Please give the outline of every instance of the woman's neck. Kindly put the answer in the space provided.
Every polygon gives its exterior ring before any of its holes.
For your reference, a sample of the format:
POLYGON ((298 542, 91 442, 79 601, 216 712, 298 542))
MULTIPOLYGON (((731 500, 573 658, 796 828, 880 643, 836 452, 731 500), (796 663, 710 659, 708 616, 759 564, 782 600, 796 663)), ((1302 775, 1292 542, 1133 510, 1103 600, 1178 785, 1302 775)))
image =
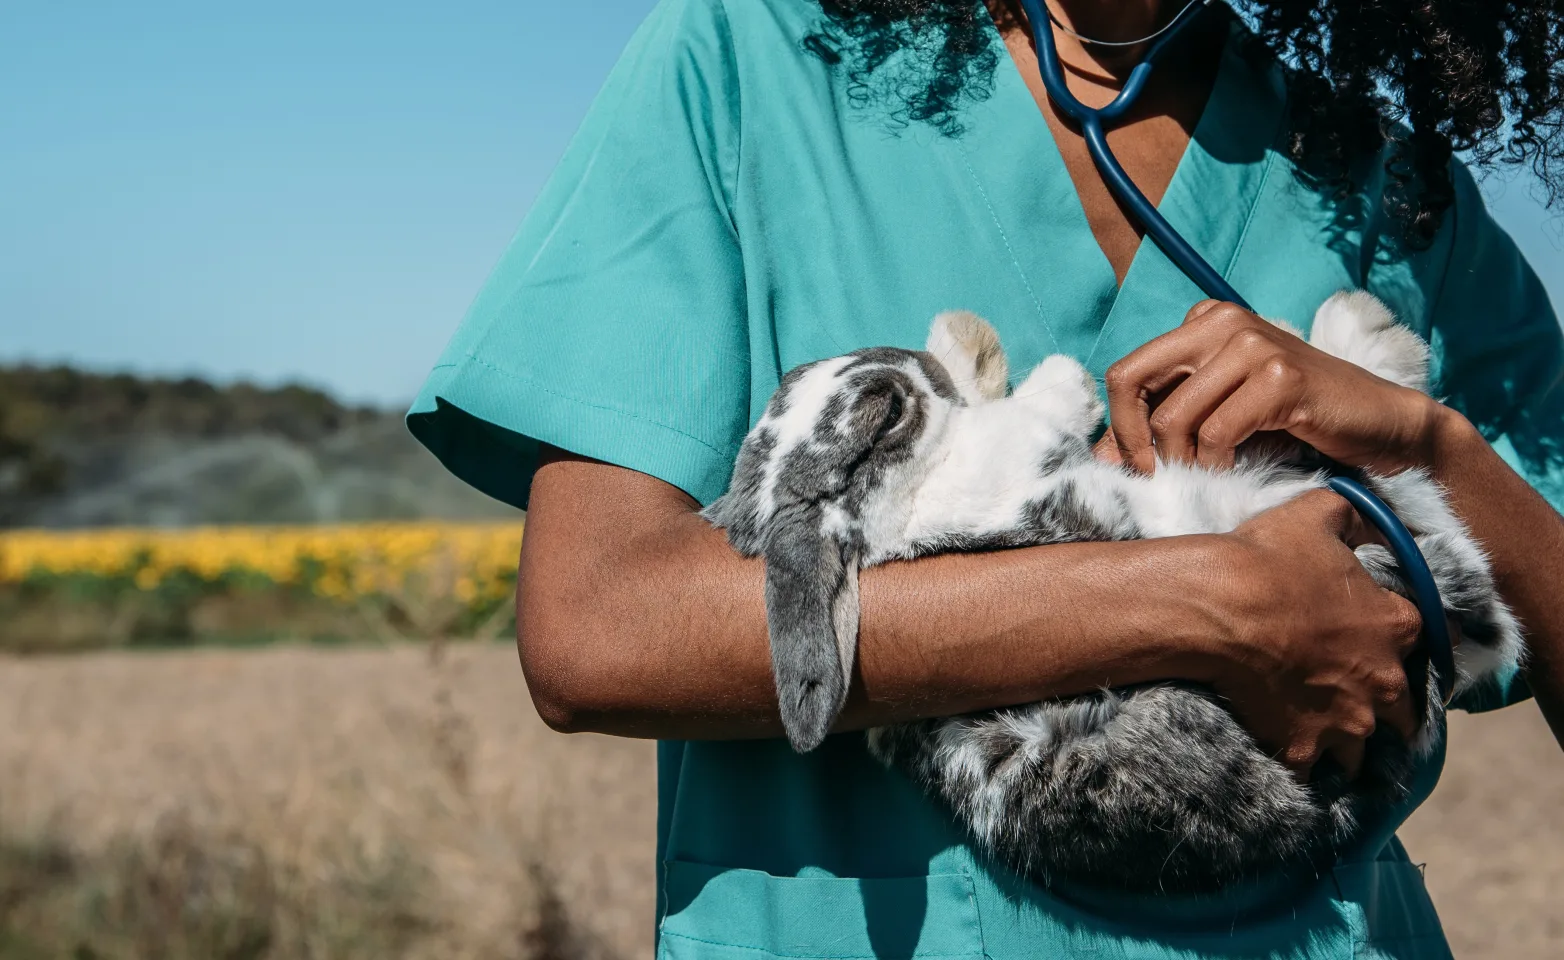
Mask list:
POLYGON ((1165 23, 1162 17, 1177 14, 1176 4, 1157 0, 1045 0, 1054 17, 1071 30, 1090 38, 1111 42, 1126 42, 1150 35, 1165 23))
MULTIPOLYGON (((1182 9, 1186 0, 1040 0, 1057 21, 1074 33, 1097 40, 1112 42, 1127 42, 1152 35, 1182 9)), ((1083 42, 1064 30, 1054 30, 1056 46, 1062 63, 1068 70, 1122 79, 1139 61, 1145 50, 1145 44, 1128 47, 1108 47, 1083 42)), ((1019 0, 993 0, 989 6, 1004 8, 1002 13, 996 9, 996 19, 1002 15, 1019 24, 1024 21, 1019 0)))

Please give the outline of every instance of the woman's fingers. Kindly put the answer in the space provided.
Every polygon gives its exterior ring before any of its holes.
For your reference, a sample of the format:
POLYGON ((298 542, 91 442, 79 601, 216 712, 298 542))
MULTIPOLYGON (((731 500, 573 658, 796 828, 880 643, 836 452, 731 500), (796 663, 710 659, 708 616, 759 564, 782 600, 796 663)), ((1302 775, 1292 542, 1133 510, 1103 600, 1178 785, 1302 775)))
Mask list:
POLYGON ((1142 355, 1147 346, 1109 368, 1105 375, 1110 420, 1121 461, 1144 473, 1155 472, 1155 446, 1150 422, 1153 395, 1157 390, 1182 378, 1194 370, 1194 366, 1182 363, 1169 367, 1152 367, 1142 355))
POLYGON ((1412 742, 1418 734, 1421 724, 1414 710, 1417 699, 1411 692, 1404 671, 1399 684, 1385 688, 1377 715, 1379 721, 1395 731, 1404 742, 1412 742))
POLYGON ((1314 767, 1322 755, 1317 748, 1294 747, 1273 758, 1279 761, 1291 771, 1299 782, 1306 784, 1310 781, 1314 767))
POLYGON ((1154 397, 1174 387, 1202 366, 1221 347, 1198 335, 1190 327, 1182 327, 1143 346, 1111 366, 1104 374, 1110 418, 1122 460, 1137 470, 1149 473, 1155 469, 1155 440, 1150 422, 1154 397))
MULTIPOLYGON (((1224 302, 1214 299, 1205 299, 1195 304, 1186 314, 1182 324, 1189 324, 1206 316, 1213 309, 1224 305, 1224 302)), ((1233 303, 1226 306, 1237 307, 1233 303)))
POLYGON ((1417 694, 1427 686, 1426 672, 1416 668, 1410 680, 1404 662, 1417 645, 1421 624, 1415 605, 1377 585, 1349 544, 1363 540, 1363 521, 1348 501, 1328 490, 1319 488, 1244 522, 1230 537, 1242 549, 1233 579, 1243 607, 1233 619, 1245 652, 1232 662, 1235 673, 1212 684, 1246 727, 1301 779, 1306 780, 1323 756, 1352 776, 1363 765, 1364 743, 1374 735, 1416 738, 1425 704, 1417 694))
POLYGON ((1121 461, 1143 472, 1153 472, 1156 460, 1155 439, 1150 420, 1156 396, 1175 387, 1213 357, 1242 322, 1241 316, 1248 313, 1232 305, 1213 300, 1199 302, 1187 313, 1182 326, 1150 341, 1112 365, 1105 374, 1110 420, 1121 461))
MULTIPOLYGON (((1278 758, 1304 782, 1308 781, 1316 764, 1323 759, 1328 759, 1341 768, 1347 780, 1355 780, 1363 768, 1367 742, 1382 725, 1409 743, 1418 734, 1417 698, 1412 691, 1409 678, 1399 662, 1384 665, 1361 681, 1368 696, 1352 705, 1338 705, 1328 725, 1292 744, 1278 758)), ((1403 638, 1398 645, 1404 653, 1416 646, 1416 611, 1401 598, 1386 591, 1390 631, 1403 638)))
POLYGON ((1416 736, 1420 723, 1416 711, 1417 700, 1403 662, 1419 647, 1422 625, 1418 609, 1411 601, 1376 584, 1359 563, 1352 544, 1362 541, 1371 527, 1348 501, 1331 491, 1314 491, 1299 498, 1318 511, 1323 526, 1334 534, 1350 558, 1349 578, 1362 582, 1364 590, 1379 599, 1366 611, 1365 624, 1393 641, 1395 658, 1385 658, 1362 675, 1370 702, 1337 717, 1334 726, 1321 737, 1320 749, 1343 765, 1350 777, 1355 777, 1362 761, 1362 745, 1381 723, 1408 741, 1416 736))
POLYGON ((1191 460, 1216 466, 1230 464, 1235 445, 1259 430, 1284 433, 1339 462, 1391 472, 1426 461, 1439 406, 1422 392, 1381 379, 1232 304, 1207 301, 1190 311, 1183 325, 1134 350, 1105 371, 1109 411, 1122 461, 1143 472, 1153 472, 1158 460, 1191 460), (1246 388, 1237 387, 1231 368, 1247 364, 1246 388), (1160 412, 1173 399, 1173 409, 1160 412))
MULTIPOLYGON (((1421 618, 1415 605, 1403 597, 1375 586, 1383 596, 1387 628, 1394 638, 1398 655, 1394 662, 1385 663, 1368 675, 1366 682, 1372 699, 1375 722, 1395 731, 1399 737, 1408 742, 1415 738, 1421 725, 1418 715, 1419 699, 1412 687, 1414 680, 1407 672, 1405 662, 1421 643, 1421 618)), ((1375 728, 1371 723, 1369 733, 1375 728)))
POLYGON ((1195 427, 1196 436, 1197 462, 1209 467, 1229 467, 1233 465, 1237 447, 1256 433, 1267 431, 1284 430, 1290 421, 1298 400, 1297 384, 1289 381, 1286 374, 1262 370, 1246 379, 1195 427))
POLYGON ((1221 465, 1217 460, 1205 455, 1199 433, 1209 417, 1243 386, 1250 375, 1250 362, 1236 351, 1223 351, 1180 383, 1159 403, 1149 417, 1149 428, 1153 438, 1158 459, 1163 462, 1201 462, 1211 466, 1221 465))
POLYGON ((1402 627, 1401 671, 1389 671, 1382 677, 1378 690, 1378 717, 1409 742, 1417 735, 1422 724, 1421 707, 1421 694, 1427 683, 1426 673, 1413 677, 1407 674, 1404 663, 1423 643, 1422 619, 1415 605, 1404 598, 1386 591, 1397 612, 1396 616, 1402 627))
POLYGON ((1363 521, 1350 502, 1330 489, 1320 488, 1307 491, 1288 504, 1308 523, 1328 532, 1346 546, 1363 521))
POLYGON ((1209 406, 1215 393, 1236 388, 1231 371, 1246 362, 1252 371, 1278 350, 1276 336, 1285 336, 1249 312, 1231 304, 1205 300, 1189 312, 1182 326, 1145 344, 1110 367, 1105 375, 1110 417, 1123 461, 1141 471, 1152 472, 1158 459, 1194 460, 1190 437, 1196 437, 1200 423, 1189 424, 1192 408, 1154 419, 1171 398, 1180 393, 1197 374, 1222 358, 1223 373, 1211 379, 1201 378, 1199 389, 1187 398, 1192 407, 1209 406), (1163 451, 1164 436, 1171 449, 1163 451))
MULTIPOLYGON (((1363 581, 1365 589, 1377 594, 1380 600, 1372 615, 1378 629, 1389 635, 1395 645, 1396 655, 1394 661, 1386 661, 1366 677, 1372 700, 1374 721, 1395 730, 1403 739, 1410 740, 1415 736, 1420 725, 1416 710, 1417 699, 1412 690, 1412 680, 1405 671, 1404 662, 1420 646, 1422 630, 1421 616, 1415 604, 1403 597, 1378 585, 1360 565, 1354 547, 1379 534, 1377 529, 1339 495, 1322 491, 1331 501, 1320 505, 1327 511, 1327 523, 1351 555, 1354 579, 1363 581)), ((1373 732, 1375 723, 1369 723, 1364 738, 1373 732)))

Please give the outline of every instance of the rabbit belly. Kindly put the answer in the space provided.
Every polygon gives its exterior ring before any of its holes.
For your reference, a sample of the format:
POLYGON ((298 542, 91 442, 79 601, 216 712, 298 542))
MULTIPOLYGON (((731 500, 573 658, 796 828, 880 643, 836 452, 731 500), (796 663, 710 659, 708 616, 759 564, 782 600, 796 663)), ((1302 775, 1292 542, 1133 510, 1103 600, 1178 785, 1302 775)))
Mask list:
POLYGON ((1177 464, 1164 465, 1150 477, 1093 459, 1084 441, 1072 440, 1029 457, 1018 467, 1012 455, 972 467, 977 458, 950 458, 961 467, 935 472, 918 490, 909 521, 888 538, 869 537, 865 567, 892 558, 906 558, 933 553, 1073 542, 1095 542, 1228 532, 1247 520, 1324 484, 1324 476, 1314 470, 1275 462, 1259 462, 1220 472, 1177 464))

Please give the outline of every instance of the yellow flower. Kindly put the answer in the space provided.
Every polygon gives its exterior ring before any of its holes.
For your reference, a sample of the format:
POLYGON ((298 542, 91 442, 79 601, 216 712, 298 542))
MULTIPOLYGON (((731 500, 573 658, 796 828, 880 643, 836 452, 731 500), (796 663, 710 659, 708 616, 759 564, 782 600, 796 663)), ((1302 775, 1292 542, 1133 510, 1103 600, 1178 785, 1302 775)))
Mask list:
POLYGON ((281 586, 296 585, 308 571, 315 592, 342 601, 415 589, 448 594, 464 604, 501 599, 512 590, 523 525, 419 521, 307 527, 213 527, 175 530, 105 529, 82 531, 19 530, 0 533, 0 582, 18 582, 36 576, 130 577, 138 588, 151 590, 173 574, 187 575, 210 584, 236 574, 260 578, 281 586))

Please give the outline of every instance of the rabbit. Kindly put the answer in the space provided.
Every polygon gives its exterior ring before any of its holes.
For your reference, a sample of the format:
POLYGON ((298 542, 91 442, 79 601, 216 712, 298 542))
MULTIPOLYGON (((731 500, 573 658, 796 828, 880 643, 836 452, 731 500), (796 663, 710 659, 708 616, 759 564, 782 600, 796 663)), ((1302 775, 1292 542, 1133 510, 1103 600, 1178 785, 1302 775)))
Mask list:
MULTIPOLYGON (((787 373, 739 450, 728 491, 702 512, 742 555, 763 558, 771 653, 783 727, 795 750, 810 751, 825 738, 847 697, 857 642, 860 568, 942 552, 1223 532, 1326 482, 1321 457, 1304 447, 1287 457, 1245 449, 1226 472, 1168 463, 1149 477, 1093 458, 1090 442, 1104 418, 1095 382, 1078 362, 1064 354, 1047 357, 1007 396, 1007 358, 992 327, 969 312, 936 316, 924 351, 877 347, 803 365, 787 373)), ((1060 881, 1132 891, 1203 893, 1288 865, 1324 865, 1353 838, 1357 823, 1403 798, 1414 760, 1435 748, 1443 710, 1432 668, 1415 657, 1408 668, 1426 706, 1419 735, 1410 744, 1384 729, 1370 737, 1363 772, 1354 783, 1322 763, 1307 787, 1259 747, 1210 690, 1192 684, 1157 683, 870 730, 867 746, 878 760, 906 774, 950 809, 984 854, 1047 886, 1060 881)), ((1486 557, 1426 473, 1411 470, 1392 476, 1361 475, 1416 534, 1461 641, 1456 651, 1458 693, 1520 662, 1520 625, 1498 594, 1486 557)), ((1334 294, 1316 313, 1310 343, 1405 386, 1427 390, 1428 347, 1369 293, 1334 294)), ((1368 544, 1356 550, 1361 563, 1381 586, 1407 594, 1388 549, 1368 544)))

